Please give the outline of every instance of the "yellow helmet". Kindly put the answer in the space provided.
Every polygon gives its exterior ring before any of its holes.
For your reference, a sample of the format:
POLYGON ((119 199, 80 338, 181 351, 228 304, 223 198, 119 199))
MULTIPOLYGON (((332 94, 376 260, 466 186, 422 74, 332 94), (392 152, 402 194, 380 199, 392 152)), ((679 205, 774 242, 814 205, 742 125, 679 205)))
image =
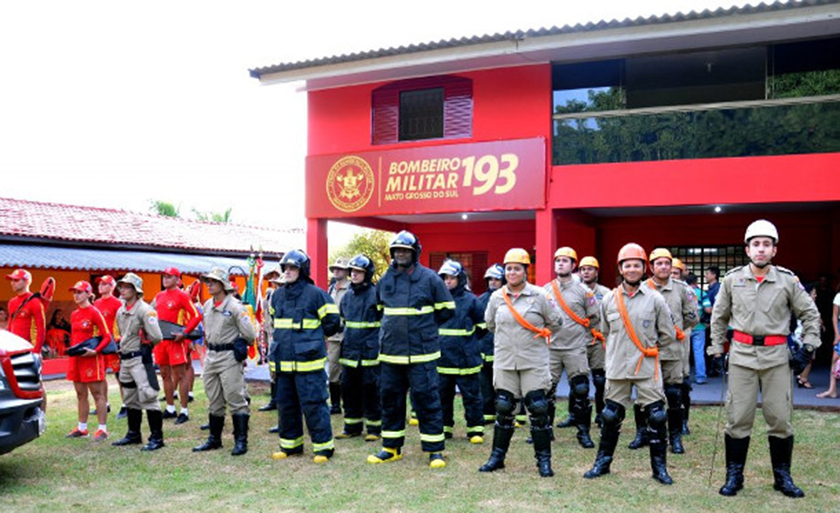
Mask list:
POLYGON ((635 243, 628 243, 621 248, 618 254, 617 263, 621 264, 622 261, 632 259, 639 259, 646 263, 647 257, 646 253, 642 247, 635 243))
POLYGON ((669 250, 664 248, 655 248, 651 253, 649 258, 651 263, 660 258, 667 258, 672 261, 673 257, 669 250))
POLYGON ((505 255, 503 263, 505 264, 512 263, 517 263, 525 265, 531 265, 530 257, 529 253, 525 249, 519 248, 513 248, 509 249, 505 255))
POLYGON ((590 266, 599 269, 599 264, 598 260, 594 257, 590 256, 587 256, 582 258, 579 264, 579 267, 590 266))
POLYGON ((686 269, 684 263, 678 258, 672 258, 672 267, 680 269, 681 271, 685 271, 686 269))
POLYGON ((557 249, 554 255, 555 261, 559 257, 564 256, 569 258, 577 262, 578 260, 576 252, 573 248, 569 247, 562 247, 557 249))

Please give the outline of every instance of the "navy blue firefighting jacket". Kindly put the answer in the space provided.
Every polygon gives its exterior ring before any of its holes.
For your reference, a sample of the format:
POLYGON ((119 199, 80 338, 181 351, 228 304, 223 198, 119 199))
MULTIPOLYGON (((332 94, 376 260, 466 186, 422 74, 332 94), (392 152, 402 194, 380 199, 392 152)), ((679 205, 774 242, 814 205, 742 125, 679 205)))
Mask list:
POLYGON ((439 329, 441 352, 441 357, 438 361, 438 372, 442 374, 460 375, 475 374, 480 372, 482 365, 481 349, 478 336, 487 330, 478 327, 478 323, 484 323, 484 311, 480 308, 477 297, 462 284, 451 291, 455 304, 455 314, 441 325, 439 329))
POLYGON ((487 290, 477 299, 482 316, 482 319, 477 326, 483 329, 483 335, 479 337, 480 347, 484 362, 493 362, 494 358, 494 333, 486 329, 486 323, 483 318, 485 312, 491 296, 494 290, 487 290))
POLYGON ((340 314, 345 326, 339 362, 343 365, 355 368, 361 366, 365 367, 378 365, 379 347, 379 336, 382 313, 376 287, 367 282, 357 285, 352 283, 342 299, 340 305, 340 314))

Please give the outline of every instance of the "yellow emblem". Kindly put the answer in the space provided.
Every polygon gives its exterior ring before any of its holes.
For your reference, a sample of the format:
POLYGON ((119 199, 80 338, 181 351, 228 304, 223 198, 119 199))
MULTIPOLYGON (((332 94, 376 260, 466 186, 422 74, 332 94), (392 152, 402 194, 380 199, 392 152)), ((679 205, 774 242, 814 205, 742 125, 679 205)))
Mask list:
POLYGON ((344 212, 354 212, 365 206, 373 195, 374 189, 374 174, 369 164, 362 158, 355 156, 347 156, 338 160, 331 168, 326 181, 327 196, 332 204, 338 209, 344 212))

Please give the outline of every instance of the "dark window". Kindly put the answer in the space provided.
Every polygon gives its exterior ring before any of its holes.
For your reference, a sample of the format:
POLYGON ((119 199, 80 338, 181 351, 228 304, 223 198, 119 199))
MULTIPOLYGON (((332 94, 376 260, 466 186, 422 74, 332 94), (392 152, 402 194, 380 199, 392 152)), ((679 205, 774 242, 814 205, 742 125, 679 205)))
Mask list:
POLYGON ((372 144, 391 144, 404 141, 463 138, 472 136, 472 81, 466 78, 450 76, 442 76, 408 80, 391 83, 374 90, 372 94, 372 144))
POLYGON ((482 293, 486 290, 486 284, 483 277, 488 265, 488 252, 473 252, 451 253, 440 252, 440 253, 430 253, 430 268, 436 272, 439 270, 445 260, 450 259, 458 261, 464 268, 468 278, 468 282, 472 291, 478 295, 482 293))
POLYGON ((768 79, 768 98, 789 98, 840 94, 840 38, 774 45, 770 49, 770 67, 768 79))
POLYGON ((686 273, 690 272, 698 276, 698 283, 704 291, 708 285, 705 280, 705 270, 711 266, 717 266, 720 270, 719 281, 730 270, 736 267, 745 265, 749 263, 743 245, 730 246, 692 247, 670 247, 669 249, 674 257, 682 260, 686 267, 686 273))

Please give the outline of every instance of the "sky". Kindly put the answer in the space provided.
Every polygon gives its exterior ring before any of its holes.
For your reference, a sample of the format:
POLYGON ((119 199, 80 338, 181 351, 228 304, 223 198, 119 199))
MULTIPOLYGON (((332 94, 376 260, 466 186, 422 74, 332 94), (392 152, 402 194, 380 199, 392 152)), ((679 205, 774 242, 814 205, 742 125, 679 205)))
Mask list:
MULTIPOLYGON (((0 197, 125 209, 146 212, 154 199, 174 203, 187 218, 195 210, 220 213, 231 207, 234 223, 274 227, 305 227, 303 181, 306 147, 306 97, 299 84, 262 86, 247 73, 250 68, 394 46, 490 33, 741 5, 747 3, 717 0, 555 1, 454 1, 428 0, 417 4, 389 1, 239 1, 149 0, 142 2, 31 0, 0 2, 0 197)), ((330 237, 345 237, 348 231, 331 223, 330 237)))

